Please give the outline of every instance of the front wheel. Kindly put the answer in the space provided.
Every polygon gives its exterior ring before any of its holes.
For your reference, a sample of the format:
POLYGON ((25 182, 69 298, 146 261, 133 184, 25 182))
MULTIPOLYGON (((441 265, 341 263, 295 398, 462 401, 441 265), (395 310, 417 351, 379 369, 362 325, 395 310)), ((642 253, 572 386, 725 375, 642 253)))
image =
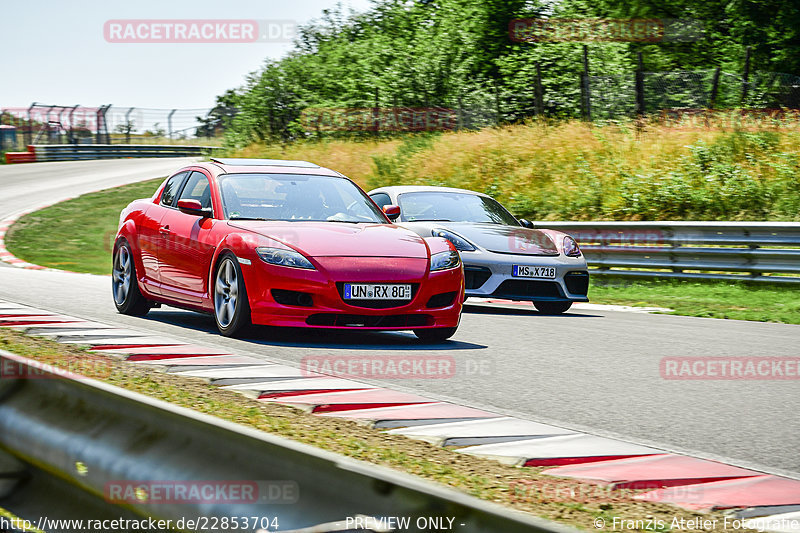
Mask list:
POLYGON ((550 315, 554 315, 561 314, 565 312, 571 308, 572 302, 533 302, 533 304, 538 311, 543 314, 550 315))
POLYGON ((116 249, 113 260, 112 277, 112 289, 114 302, 118 312, 128 315, 143 316, 147 314, 151 307, 150 303, 141 293, 139 289, 132 252, 128 242, 123 240, 116 249))
POLYGON ((450 338, 456 333, 457 327, 445 327, 441 328, 421 329, 413 330, 413 331, 416 336, 422 341, 435 342, 442 342, 450 338))
POLYGON ((250 308, 243 277, 238 262, 230 255, 226 255, 219 263, 215 277, 214 298, 215 319, 219 330, 222 335, 231 337, 237 335, 250 325, 250 308))

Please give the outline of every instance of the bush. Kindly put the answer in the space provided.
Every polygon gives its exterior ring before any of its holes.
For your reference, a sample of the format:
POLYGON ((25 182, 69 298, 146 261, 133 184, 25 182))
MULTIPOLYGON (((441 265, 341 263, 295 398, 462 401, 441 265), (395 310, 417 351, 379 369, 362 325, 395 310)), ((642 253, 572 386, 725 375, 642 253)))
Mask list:
POLYGON ((303 141, 281 145, 253 145, 239 153, 246 156, 306 158, 346 173, 368 189, 380 186, 403 184, 445 185, 485 192, 499 199, 518 216, 538 220, 800 220, 800 134, 790 131, 683 131, 652 125, 639 134, 631 125, 623 123, 590 126, 578 121, 533 121, 526 124, 488 128, 478 131, 413 134, 386 140, 303 141))

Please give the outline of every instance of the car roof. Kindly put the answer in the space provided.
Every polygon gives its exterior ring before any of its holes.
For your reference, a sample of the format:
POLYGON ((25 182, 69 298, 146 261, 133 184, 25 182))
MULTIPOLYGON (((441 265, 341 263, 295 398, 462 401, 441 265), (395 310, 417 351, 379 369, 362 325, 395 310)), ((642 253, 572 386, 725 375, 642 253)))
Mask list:
POLYGON ((211 162, 198 163, 194 165, 208 170, 215 176, 226 174, 249 173, 284 174, 319 175, 337 177, 344 177, 341 173, 306 161, 269 159, 218 158, 211 158, 211 162))
POLYGON ((320 166, 307 161, 297 160, 264 159, 244 158, 211 158, 211 161, 222 165, 231 166, 283 166, 309 168, 320 168, 320 166))
POLYGON ((390 193, 396 195, 415 192, 443 192, 464 193, 486 197, 490 197, 489 195, 471 190, 450 187, 432 186, 387 186, 375 189, 369 192, 369 194, 380 192, 390 193))

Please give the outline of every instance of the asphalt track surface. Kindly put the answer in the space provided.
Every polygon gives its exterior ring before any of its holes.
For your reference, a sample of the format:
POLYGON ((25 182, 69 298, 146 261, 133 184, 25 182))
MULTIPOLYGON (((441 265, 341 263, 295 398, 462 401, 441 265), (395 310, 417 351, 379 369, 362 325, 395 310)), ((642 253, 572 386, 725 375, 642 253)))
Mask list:
MULTIPOLYGON (((297 366, 308 356, 358 356, 380 359, 388 355, 413 357, 437 355, 455 358, 457 371, 453 377, 424 379, 358 380, 496 412, 712 459, 800 479, 800 380, 668 380, 661 378, 660 363, 663 357, 700 356, 742 357, 797 356, 800 352, 800 326, 610 311, 579 310, 559 317, 541 316, 528 305, 466 305, 459 330, 450 342, 440 345, 420 344, 410 332, 348 334, 260 328, 246 339, 228 339, 216 334, 213 318, 168 307, 153 310, 145 319, 118 315, 111 299, 110 277, 0 267, 0 298, 120 327, 139 329, 189 342, 297 366)), ((188 160, 162 159, 50 163, 0 166, 0 218, 97 189, 163 176, 188 160)))

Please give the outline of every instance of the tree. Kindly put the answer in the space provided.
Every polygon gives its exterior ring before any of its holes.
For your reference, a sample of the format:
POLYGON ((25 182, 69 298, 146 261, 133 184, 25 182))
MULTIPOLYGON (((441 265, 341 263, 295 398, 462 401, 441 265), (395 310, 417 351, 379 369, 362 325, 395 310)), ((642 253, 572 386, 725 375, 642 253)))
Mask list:
POLYGON ((216 98, 216 104, 205 117, 195 117, 200 124, 196 131, 196 137, 214 137, 228 129, 231 125, 234 118, 238 112, 238 103, 239 97, 234 90, 228 90, 224 93, 216 98))
POLYGON ((122 134, 129 135, 135 130, 135 122, 131 120, 119 124, 114 128, 114 132, 122 134))

